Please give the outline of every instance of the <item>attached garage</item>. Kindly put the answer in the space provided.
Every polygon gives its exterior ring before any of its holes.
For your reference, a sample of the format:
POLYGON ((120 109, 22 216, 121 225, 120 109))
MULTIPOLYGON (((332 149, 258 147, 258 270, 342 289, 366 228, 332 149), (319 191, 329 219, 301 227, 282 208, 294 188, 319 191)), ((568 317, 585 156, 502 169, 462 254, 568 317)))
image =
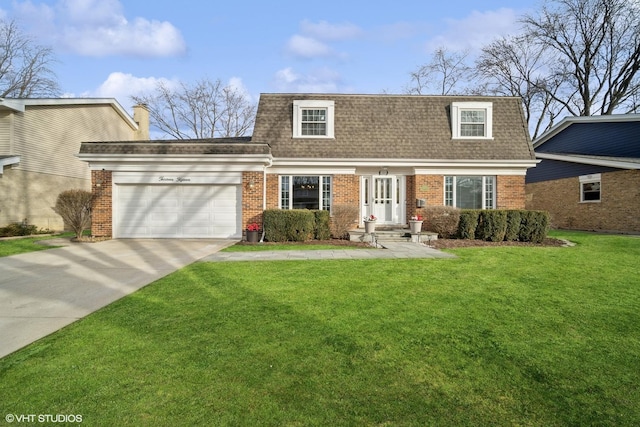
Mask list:
POLYGON ((78 157, 87 162, 92 172, 92 189, 94 196, 92 216, 92 232, 94 236, 108 236, 117 238, 241 238, 246 224, 257 221, 266 207, 263 182, 266 169, 271 166, 272 160, 268 144, 251 143, 250 137, 198 140, 160 141, 83 142, 78 157))
POLYGON ((115 224, 115 237, 127 238, 225 238, 241 236, 240 210, 241 192, 239 185, 132 185, 122 184, 117 186, 117 214, 115 224))

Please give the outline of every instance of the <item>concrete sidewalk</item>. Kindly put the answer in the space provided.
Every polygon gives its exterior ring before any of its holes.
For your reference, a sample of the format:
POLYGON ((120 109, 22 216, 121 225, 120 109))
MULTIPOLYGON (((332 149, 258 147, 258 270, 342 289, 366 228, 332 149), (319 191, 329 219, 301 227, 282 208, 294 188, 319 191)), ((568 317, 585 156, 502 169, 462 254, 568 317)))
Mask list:
POLYGON ((67 240, 64 247, 0 258, 0 357, 7 355, 127 295, 164 276, 236 242, 235 240, 195 239, 188 240, 158 239, 118 239, 95 243, 72 243, 67 240))
POLYGON ((267 251, 243 252, 217 252, 204 257, 200 261, 218 262, 237 261, 262 261, 285 260, 309 260, 352 259, 372 259, 376 258, 387 259, 426 258, 456 258, 454 255, 437 250, 424 245, 409 242, 405 243, 396 242, 392 243, 384 243, 384 248, 380 249, 357 249, 307 250, 289 250, 267 251))

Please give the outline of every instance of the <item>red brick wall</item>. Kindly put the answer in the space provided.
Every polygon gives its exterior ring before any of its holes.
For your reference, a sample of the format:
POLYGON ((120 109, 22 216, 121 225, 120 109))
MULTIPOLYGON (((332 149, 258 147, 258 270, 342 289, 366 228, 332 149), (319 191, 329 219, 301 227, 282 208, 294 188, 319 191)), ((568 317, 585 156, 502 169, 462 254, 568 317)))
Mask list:
POLYGON ((262 225, 263 199, 264 189, 263 172, 242 172, 242 228, 244 231, 249 223, 256 223, 262 225))
POLYGON ((496 190, 497 192, 497 200, 496 209, 525 209, 525 176, 515 176, 497 176, 496 190))
POLYGON ((631 232, 635 233, 640 232, 640 171, 636 170, 601 173, 601 202, 580 202, 580 183, 577 177, 534 183, 526 185, 527 202, 527 209, 545 210, 550 213, 552 226, 558 228, 606 231, 631 232))
POLYGON ((444 206, 444 175, 417 175, 415 176, 407 176, 407 180, 406 199, 407 197, 406 222, 412 217, 417 215, 424 216, 424 209, 417 207, 416 199, 424 199, 426 203, 425 207, 434 206, 444 206))
POLYGON ((91 181, 92 191, 95 196, 92 205, 92 219, 91 232, 93 236, 100 237, 112 237, 112 172, 103 170, 93 170, 91 173, 91 181))

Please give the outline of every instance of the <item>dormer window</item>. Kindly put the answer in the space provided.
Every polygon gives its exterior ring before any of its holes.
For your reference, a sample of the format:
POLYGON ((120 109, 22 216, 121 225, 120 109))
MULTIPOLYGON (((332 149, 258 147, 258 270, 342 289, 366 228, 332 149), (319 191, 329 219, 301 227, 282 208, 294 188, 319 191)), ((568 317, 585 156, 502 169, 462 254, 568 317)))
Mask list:
POLYGON ((318 100, 295 100, 293 103, 293 138, 334 138, 334 101, 318 100))
POLYGON ((453 139, 492 139, 492 102, 452 102, 451 109, 452 135, 453 139))

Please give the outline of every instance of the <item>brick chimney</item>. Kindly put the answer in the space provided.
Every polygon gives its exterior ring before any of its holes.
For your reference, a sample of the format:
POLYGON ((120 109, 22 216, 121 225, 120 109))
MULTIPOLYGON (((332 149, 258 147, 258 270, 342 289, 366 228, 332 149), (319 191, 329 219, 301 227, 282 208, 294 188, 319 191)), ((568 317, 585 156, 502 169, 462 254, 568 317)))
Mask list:
POLYGON ((138 104, 133 107, 133 117, 134 121, 138 124, 138 130, 136 131, 135 138, 137 140, 150 140, 149 131, 149 112, 147 106, 144 104, 138 104))

